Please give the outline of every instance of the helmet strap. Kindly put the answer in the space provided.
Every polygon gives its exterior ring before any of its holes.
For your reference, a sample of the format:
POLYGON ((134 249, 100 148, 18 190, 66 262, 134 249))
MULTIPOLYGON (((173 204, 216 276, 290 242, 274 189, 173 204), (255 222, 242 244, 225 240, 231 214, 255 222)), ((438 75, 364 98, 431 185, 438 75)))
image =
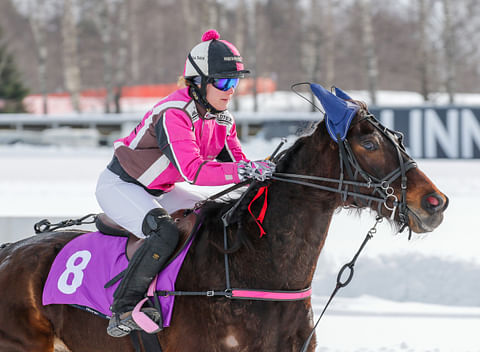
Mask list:
POLYGON ((225 110, 218 110, 213 107, 208 101, 206 97, 206 87, 208 83, 208 78, 194 61, 190 53, 189 52, 188 57, 190 62, 195 69, 199 74, 201 78, 200 88, 195 84, 191 85, 190 93, 193 99, 200 104, 205 107, 207 111, 216 114, 225 110))
POLYGON ((215 109, 206 99, 202 94, 202 90, 204 90, 195 85, 191 86, 190 87, 189 92, 191 97, 198 103, 204 107, 207 111, 211 113, 216 114, 223 111, 215 109))

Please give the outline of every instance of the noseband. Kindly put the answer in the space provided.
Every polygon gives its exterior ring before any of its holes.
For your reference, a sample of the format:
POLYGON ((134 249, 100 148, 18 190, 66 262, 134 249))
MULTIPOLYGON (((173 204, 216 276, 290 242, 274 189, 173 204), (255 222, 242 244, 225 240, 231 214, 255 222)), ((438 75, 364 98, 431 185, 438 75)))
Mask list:
POLYGON ((406 201, 407 183, 407 178, 406 174, 410 169, 414 168, 418 165, 412 159, 404 160, 401 154, 406 152, 403 142, 403 136, 400 132, 394 131, 384 126, 371 114, 367 113, 358 121, 355 124, 365 120, 372 124, 380 133, 390 141, 395 148, 399 166, 393 171, 381 178, 374 176, 363 169, 360 165, 346 137, 342 142, 338 137, 340 168, 340 174, 338 179, 306 175, 286 173, 275 173, 272 179, 284 182, 297 184, 327 191, 341 194, 343 204, 350 195, 354 200, 353 206, 371 206, 372 202, 378 202, 377 210, 380 215, 382 205, 391 212, 390 218, 393 219, 398 206, 399 221, 401 225, 400 233, 408 226, 408 218, 407 214, 408 210, 406 201), (399 177, 401 181, 401 197, 400 202, 391 185, 399 177), (328 186, 310 182, 308 181, 316 181, 337 184, 337 187, 328 186), (373 190, 368 193, 360 193, 359 187, 373 190), (346 173, 349 179, 345 179, 345 173, 346 173), (359 176, 361 180, 358 181, 359 176))

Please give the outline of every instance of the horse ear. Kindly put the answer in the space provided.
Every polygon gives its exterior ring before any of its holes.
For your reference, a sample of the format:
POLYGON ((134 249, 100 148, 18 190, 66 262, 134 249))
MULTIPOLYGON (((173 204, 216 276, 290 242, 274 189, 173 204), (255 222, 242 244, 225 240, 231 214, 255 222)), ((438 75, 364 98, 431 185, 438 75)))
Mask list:
POLYGON ((349 95, 339 88, 338 87, 334 87, 335 93, 336 96, 344 100, 352 100, 352 99, 349 95))
POLYGON ((310 86, 311 90, 320 101, 325 111, 325 119, 328 132, 333 140, 337 142, 342 141, 346 138, 346 135, 351 122, 359 109, 358 105, 344 100, 331 93, 319 84, 312 84, 310 86))

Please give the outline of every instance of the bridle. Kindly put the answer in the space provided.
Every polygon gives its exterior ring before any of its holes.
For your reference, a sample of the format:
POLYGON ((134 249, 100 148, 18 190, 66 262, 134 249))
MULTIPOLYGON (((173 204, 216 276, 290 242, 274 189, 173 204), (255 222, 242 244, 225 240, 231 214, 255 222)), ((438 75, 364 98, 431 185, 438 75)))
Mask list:
POLYGON ((390 141, 395 148, 399 166, 388 174, 380 178, 369 173, 363 169, 353 151, 347 138, 342 141, 338 137, 340 168, 340 173, 338 179, 318 176, 276 172, 271 179, 283 182, 296 184, 341 194, 343 204, 350 195, 354 199, 353 206, 371 206, 372 202, 378 202, 377 210, 380 215, 382 205, 391 212, 391 220, 395 216, 395 212, 398 207, 399 221, 401 225, 400 233, 408 226, 408 210, 406 202, 407 184, 406 172, 417 166, 416 162, 408 158, 405 162, 402 154, 406 152, 403 142, 403 135, 399 132, 390 129, 381 124, 373 115, 367 112, 363 117, 349 127, 366 120, 371 124, 385 137, 390 141), (391 184, 400 177, 401 196, 399 201, 391 184), (370 189, 370 193, 363 193, 359 192, 360 187, 370 189), (310 182, 312 181, 338 185, 336 187, 310 182), (349 179, 344 179, 346 173, 349 179))

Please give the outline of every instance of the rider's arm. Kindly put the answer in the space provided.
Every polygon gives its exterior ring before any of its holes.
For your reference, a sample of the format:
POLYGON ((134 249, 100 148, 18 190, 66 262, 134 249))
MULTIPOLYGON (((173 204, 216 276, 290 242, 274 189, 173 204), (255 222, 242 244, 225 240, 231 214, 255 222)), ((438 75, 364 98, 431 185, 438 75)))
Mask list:
POLYGON ((240 182, 237 170, 237 164, 234 162, 219 162, 206 160, 201 156, 200 149, 195 136, 190 118, 183 111, 176 109, 168 109, 157 123, 155 128, 157 136, 158 145, 162 151, 174 165, 187 182, 198 185, 211 186, 222 185, 240 182))

